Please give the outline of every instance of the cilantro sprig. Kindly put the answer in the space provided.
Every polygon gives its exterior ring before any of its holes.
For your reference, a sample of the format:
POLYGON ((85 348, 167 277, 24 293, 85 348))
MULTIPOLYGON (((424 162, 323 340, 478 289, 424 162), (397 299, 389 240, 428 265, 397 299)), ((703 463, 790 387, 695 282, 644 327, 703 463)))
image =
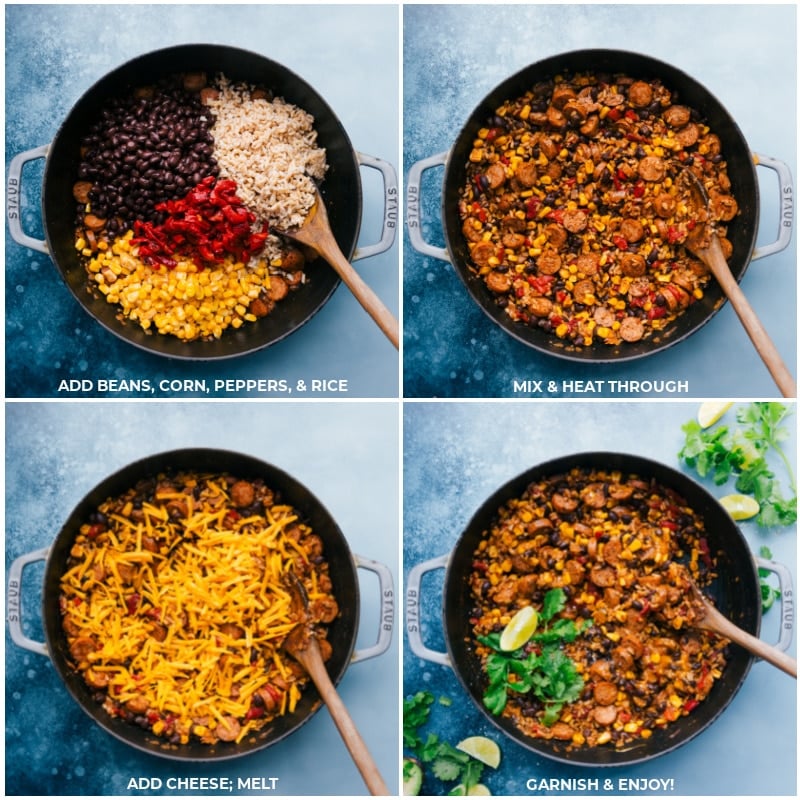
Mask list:
MULTIPOLYGON (((760 567, 758 567, 758 574, 762 604, 762 609, 765 613, 772 607, 775 601, 781 597, 781 591, 771 584, 768 579, 771 574, 770 570, 760 567)), ((759 553, 762 558, 768 559, 772 559, 772 553, 769 547, 765 545, 760 547, 759 553)))
POLYGON ((733 478, 737 492, 751 495, 759 504, 760 510, 755 519, 759 526, 769 528, 792 525, 797 519, 797 490, 794 472, 782 445, 788 438, 790 432, 784 421, 791 413, 790 407, 778 402, 755 402, 736 410, 737 426, 719 425, 704 430, 694 419, 681 426, 686 438, 677 456, 701 477, 710 479, 720 487, 733 478), (785 496, 780 480, 768 463, 769 453, 775 453, 785 469, 789 495, 785 496))
POLYGON ((479 641, 493 651, 486 660, 485 669, 489 683, 483 695, 483 704, 494 715, 500 715, 507 704, 510 692, 523 693, 532 692, 544 706, 543 723, 549 726, 556 722, 564 705, 578 699, 583 689, 584 682, 574 663, 562 650, 562 645, 573 641, 594 623, 590 619, 579 622, 563 618, 554 619, 565 606, 566 596, 562 588, 556 588, 546 592, 539 618, 545 627, 533 634, 526 644, 514 651, 503 651, 500 647, 500 632, 478 637, 479 641))
MULTIPOLYGON (((479 783, 485 765, 441 739, 435 733, 429 733, 423 737, 421 729, 429 720, 435 700, 434 695, 427 691, 420 691, 403 700, 403 736, 404 748, 413 753, 422 765, 429 766, 432 774, 438 779, 444 782, 457 782, 466 792, 479 783)), ((441 697, 438 703, 443 706, 451 705, 447 698, 441 697)))

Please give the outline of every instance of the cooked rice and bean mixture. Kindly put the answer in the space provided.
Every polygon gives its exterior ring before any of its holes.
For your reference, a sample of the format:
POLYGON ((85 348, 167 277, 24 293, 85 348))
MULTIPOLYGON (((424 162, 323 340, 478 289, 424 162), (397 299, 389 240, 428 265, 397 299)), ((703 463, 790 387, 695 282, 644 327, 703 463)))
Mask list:
POLYGON ((327 168, 325 149, 318 146, 312 115, 261 88, 232 82, 222 74, 209 81, 204 73, 186 73, 110 101, 81 143, 78 179, 72 190, 76 201, 76 248, 84 259, 92 290, 120 308, 120 315, 148 331, 175 336, 183 340, 218 339, 227 328, 238 328, 270 313, 279 302, 305 282, 306 252, 285 242, 271 231, 299 228, 314 202, 315 181, 323 181, 327 168))
POLYGON ((283 651, 284 640, 299 622, 289 585, 291 572, 302 582, 309 599, 308 617, 325 660, 332 654, 325 627, 336 619, 339 611, 320 537, 261 480, 242 480, 229 475, 182 472, 142 481, 122 495, 106 500, 80 528, 61 581, 60 607, 71 661, 106 712, 145 729, 171 743, 240 741, 279 716, 293 712, 309 679, 304 669, 283 651))
POLYGON ((701 298, 711 276, 704 264, 690 253, 685 244, 707 222, 713 224, 728 259, 732 252, 726 226, 738 213, 719 139, 696 110, 685 105, 659 80, 638 80, 625 75, 578 74, 557 76, 502 104, 478 132, 467 165, 467 181, 461 190, 459 208, 472 271, 514 322, 541 329, 572 347, 636 342, 662 331, 692 304, 701 298), (685 169, 696 173, 710 196, 710 212, 697 208, 680 173, 685 169))
POLYGON ((568 747, 593 746, 625 747, 691 713, 706 698, 725 667, 727 641, 691 627, 699 610, 688 588, 687 575, 703 587, 715 577, 715 558, 708 548, 702 519, 677 493, 653 480, 615 471, 579 468, 532 482, 520 497, 505 502, 477 548, 469 581, 474 605, 470 612, 475 651, 485 670, 497 655, 496 637, 522 607, 531 606, 541 614, 556 592, 564 599, 547 632, 535 635, 513 655, 519 663, 550 649, 556 632, 570 630, 551 659, 573 677, 574 694, 548 717, 546 706, 519 674, 510 673, 507 703, 494 709, 529 737, 562 741, 568 747))

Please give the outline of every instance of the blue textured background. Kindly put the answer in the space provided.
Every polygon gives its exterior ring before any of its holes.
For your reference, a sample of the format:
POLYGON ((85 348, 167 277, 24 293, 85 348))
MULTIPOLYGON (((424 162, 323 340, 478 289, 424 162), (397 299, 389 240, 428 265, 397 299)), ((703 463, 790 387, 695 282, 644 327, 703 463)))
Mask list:
MULTIPOLYGON (((408 5, 404 7, 404 173, 419 160, 448 151, 479 101, 507 77, 547 56, 576 49, 615 48, 637 51, 675 65, 705 85, 737 121, 751 150, 785 161, 795 174, 796 151, 796 10, 794 5, 629 5, 518 4, 512 5, 408 5)), ((514 340, 493 323, 473 301, 450 264, 415 252, 404 238, 404 394, 408 397, 511 397, 514 379, 668 379, 689 381, 689 396, 773 397, 779 394, 729 304, 690 339, 654 356, 615 366, 575 364, 543 355, 514 340)), ((752 263, 741 284, 793 374, 796 363, 796 243, 783 252, 752 263)), ((421 223, 426 242, 444 246, 440 210, 443 169, 432 169, 423 175, 421 223)), ((773 241, 779 222, 778 193, 771 170, 758 169, 762 200, 759 244, 773 241)), ((568 390, 543 395, 572 395, 568 390)), ((606 391, 589 396, 612 396, 606 391)))
MULTIPOLYGON (((386 160, 399 171, 399 109, 398 84, 399 10, 393 6, 135 5, 84 5, 10 6, 6 8, 6 165, 17 154, 51 142, 73 105, 93 83, 117 66, 140 54, 179 43, 227 44, 260 53, 280 63, 304 78, 330 105, 357 151, 386 160)), ((151 378, 286 378, 293 384, 299 379, 348 378, 350 394, 365 397, 397 396, 399 361, 395 350, 345 287, 341 285, 319 314, 287 339, 255 354, 212 364, 186 363, 144 353, 107 332, 78 305, 49 258, 6 239, 6 345, 7 395, 13 397, 55 397, 61 378, 151 378)), ((390 309, 399 314, 399 242, 386 253, 356 262, 356 269, 390 309)), ((383 209, 383 184, 374 169, 362 169, 363 213, 359 245, 369 245, 379 240, 383 209)), ((25 231, 43 239, 40 205, 42 161, 27 166, 23 177, 22 214, 25 231)), ((185 396, 183 392, 155 392, 157 397, 185 396)), ((115 395, 137 397, 136 391, 115 395)))
MULTIPOLYGON (((451 552, 473 514, 496 489, 529 468, 556 457, 584 451, 605 450, 642 455, 679 469, 677 454, 683 443, 682 424, 696 413, 695 403, 583 403, 573 402, 417 403, 404 404, 404 570, 451 552)), ((497 795, 548 794, 527 791, 528 779, 576 777, 610 779, 615 787, 620 778, 672 779, 669 791, 638 793, 685 796, 796 795, 797 753, 796 718, 797 682, 767 663, 755 663, 732 703, 710 728, 676 751, 640 765, 596 770, 566 766, 538 758, 500 733, 474 705, 451 669, 419 658, 410 651, 404 639, 403 682, 406 696, 423 689, 453 701, 449 708, 434 703, 430 723, 425 729, 453 745, 468 735, 480 734, 495 739, 501 747, 502 761, 498 770, 484 769, 483 780, 497 795)), ((445 652, 441 621, 442 570, 429 573, 422 581, 420 625, 424 643, 434 651, 445 652)), ((752 521, 739 524, 754 553, 764 544, 796 576, 796 527, 762 533, 752 521)), ((763 618, 762 639, 776 642, 780 614, 775 606, 763 618)), ((795 418, 787 422, 793 434, 785 446, 794 465, 797 444, 795 418)), ((445 785, 429 777, 425 791, 440 795, 445 785)), ((718 498, 734 489, 705 485, 718 498)), ((736 422, 732 409, 724 421, 736 422)))
MULTIPOLYGON (((288 472, 315 494, 339 525, 353 553, 386 564, 398 582, 398 409, 387 403, 97 403, 8 403, 6 409, 6 568, 16 557, 50 545, 73 508, 91 489, 116 470, 146 455, 183 447, 225 448, 255 456, 288 472)), ((6 732, 5 771, 7 795, 125 795, 131 777, 232 777, 278 777, 277 795, 366 795, 365 787, 324 707, 285 741, 246 757, 213 765, 171 762, 139 752, 112 737, 96 725, 71 698, 48 659, 15 646, 6 633, 6 732)), ((390 788, 398 785, 399 716, 398 712, 399 648, 396 635, 389 651, 379 657, 350 665, 338 687, 390 788)), ((359 569, 362 611, 356 647, 362 649, 375 643, 381 622, 377 580, 372 574, 359 569)), ((43 564, 25 569, 22 594, 25 635, 42 642, 40 615, 43 564)))

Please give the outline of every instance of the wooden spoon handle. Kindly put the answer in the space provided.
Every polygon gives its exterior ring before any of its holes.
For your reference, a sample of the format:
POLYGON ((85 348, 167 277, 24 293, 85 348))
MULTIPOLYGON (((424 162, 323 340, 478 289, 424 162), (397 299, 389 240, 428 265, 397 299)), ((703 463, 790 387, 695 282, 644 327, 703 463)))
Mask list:
POLYGON ((797 396, 797 389, 795 380, 783 361, 778 351, 730 270, 719 248, 717 239, 709 251, 709 265, 725 294, 730 301, 749 337, 784 397, 793 398, 797 396))
POLYGON ((349 288, 358 301, 378 325, 394 346, 399 349, 399 335, 398 322, 387 308, 370 287, 366 284, 341 251, 332 236, 317 243, 319 252, 338 274, 342 280, 349 288))
POLYGON ((333 684, 321 659, 304 658, 304 666, 311 676, 350 754, 371 794, 375 796, 387 796, 392 794, 386 785, 374 760, 342 700, 333 684))
POLYGON ((714 609, 708 619, 710 623, 713 616, 713 630, 741 646, 747 650, 772 664, 793 677, 797 678, 797 664, 796 660, 780 649, 766 643, 735 625, 714 609))

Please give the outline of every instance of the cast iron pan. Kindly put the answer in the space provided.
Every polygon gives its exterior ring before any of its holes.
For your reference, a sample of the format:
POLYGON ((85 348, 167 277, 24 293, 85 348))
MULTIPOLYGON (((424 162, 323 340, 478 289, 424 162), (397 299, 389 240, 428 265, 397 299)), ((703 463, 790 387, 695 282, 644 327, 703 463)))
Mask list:
POLYGON ((637 475, 643 479, 655 479, 664 486, 674 490, 704 519, 709 546, 717 561, 719 576, 706 591, 725 616, 748 632, 758 636, 761 618, 760 591, 755 563, 747 544, 731 517, 703 487, 683 474, 661 464, 638 456, 615 453, 594 452, 563 457, 532 468, 504 485, 482 504, 459 539, 451 556, 444 580, 443 605, 445 639, 452 666, 467 693, 489 721, 516 742, 538 755, 573 765, 600 767, 627 765, 651 759, 685 744, 714 722, 730 703, 742 684, 753 662, 753 656, 736 646, 729 649, 727 666, 706 700, 687 716, 622 750, 601 747, 567 750, 563 742, 527 738, 508 720, 492 716, 484 707, 481 700, 485 685, 479 660, 470 644, 472 634, 466 610, 472 606, 468 583, 475 548, 495 519, 497 511, 506 500, 519 496, 530 483, 543 477, 561 474, 575 467, 602 468, 637 475))
POLYGON ((362 203, 361 181, 356 154, 342 125, 325 101, 308 83, 287 68, 263 56, 228 46, 198 44, 178 46, 145 54, 118 67, 91 87, 73 107, 52 142, 45 164, 42 195, 42 214, 47 247, 69 289, 87 312, 111 332, 138 347, 168 357, 198 360, 220 359, 244 354, 277 342, 307 322, 327 301, 340 282, 337 274, 321 260, 308 266, 309 283, 276 305, 275 311, 253 323, 226 331, 219 340, 183 342, 175 337, 145 333, 138 325, 117 319, 117 307, 88 293, 86 273, 74 248, 74 200, 71 189, 77 178, 80 140, 107 100, 131 89, 182 71, 204 71, 211 76, 221 72, 232 80, 263 85, 314 116, 319 145, 326 149, 329 168, 321 188, 336 241, 349 260, 358 241, 362 203))
POLYGON ((56 670, 70 693, 83 709, 97 724, 122 741, 140 750, 164 757, 188 761, 215 761, 243 756, 274 744, 299 729, 322 705, 313 685, 306 689, 294 713, 283 716, 239 743, 221 742, 210 747, 196 742, 183 745, 173 745, 132 724, 110 717, 92 697, 92 692, 70 666, 70 658, 59 611, 59 581, 65 571, 70 549, 80 526, 101 502, 130 488, 140 479, 152 477, 162 472, 185 469, 225 472, 244 479, 262 478, 286 502, 295 507, 324 543, 324 552, 329 564, 341 615, 329 626, 328 638, 334 648, 327 667, 334 684, 340 681, 350 661, 356 641, 360 602, 355 563, 343 534, 329 513, 309 490, 282 470, 249 456, 228 451, 207 449, 186 449, 151 456, 125 467, 104 480, 79 503, 55 539, 45 566, 42 617, 48 651, 56 670))
POLYGON ((738 282, 743 277, 755 247, 759 213, 759 189, 752 155, 737 124, 714 96, 694 79, 675 67, 645 55, 615 50, 582 50, 552 56, 528 66, 505 80, 480 102, 464 125, 448 155, 444 176, 442 207, 444 235, 451 262, 473 299, 493 321, 514 338, 540 351, 569 360, 596 362, 617 362, 635 359, 657 352, 684 339, 708 322, 725 300, 715 280, 708 286, 701 301, 695 303, 666 330, 639 342, 610 347, 599 341, 590 346, 578 348, 536 328, 514 323, 499 306, 481 279, 474 277, 468 267, 469 252, 461 230, 461 222, 458 214, 459 192, 466 181, 466 164, 477 132, 503 102, 521 95, 539 81, 552 78, 557 74, 583 71, 619 73, 646 80, 658 78, 680 98, 680 102, 700 111, 711 129, 720 137, 734 196, 738 202, 741 213, 728 225, 728 236, 733 246, 733 256, 729 265, 738 282))

